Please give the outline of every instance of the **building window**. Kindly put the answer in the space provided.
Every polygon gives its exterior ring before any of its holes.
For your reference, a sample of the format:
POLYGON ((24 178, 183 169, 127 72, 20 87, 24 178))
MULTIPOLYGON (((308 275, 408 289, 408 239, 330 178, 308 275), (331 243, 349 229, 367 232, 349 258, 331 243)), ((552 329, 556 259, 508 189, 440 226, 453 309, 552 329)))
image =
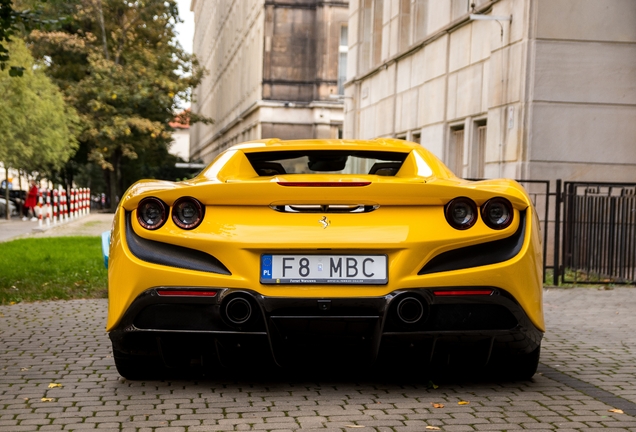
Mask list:
POLYGON ((383 22, 384 0, 374 0, 373 11, 373 39, 372 62, 372 66, 376 66, 380 64, 382 59, 382 44, 383 22))
POLYGON ((464 124, 451 127, 450 140, 448 150, 448 165, 451 170, 456 176, 460 177, 464 176, 463 170, 464 166, 464 124))
POLYGON ((371 62, 372 31, 373 13, 373 0, 361 0, 361 9, 360 18, 361 22, 360 26, 361 32, 361 43, 359 57, 359 64, 360 68, 359 72, 365 72, 370 68, 371 62))
POLYGON ((379 65, 381 61, 382 51, 383 13, 383 0, 361 0, 361 11, 360 15, 361 25, 361 44, 359 58, 360 72, 364 72, 375 66, 379 65))
POLYGON ((400 0, 399 30, 399 51, 404 51, 410 46, 411 42, 411 0, 400 0))
POLYGON ((423 39, 427 34, 427 0, 412 0, 412 17, 413 21, 412 25, 413 31, 413 42, 417 42, 423 39))
POLYGON ((421 144, 421 133, 419 132, 414 132, 412 135, 411 141, 418 144, 421 144))
POLYGON ((486 147, 487 129, 486 120, 475 122, 475 137, 473 149, 473 159, 471 176, 477 178, 484 178, 485 174, 485 157, 486 147))
POLYGON ((451 7, 452 19, 453 21, 464 15, 468 13, 471 1, 469 0, 451 0, 451 7))
POLYGON ((346 82, 347 66, 348 42, 348 27, 342 25, 340 35, 339 51, 338 72, 338 94, 344 94, 344 83, 346 82))

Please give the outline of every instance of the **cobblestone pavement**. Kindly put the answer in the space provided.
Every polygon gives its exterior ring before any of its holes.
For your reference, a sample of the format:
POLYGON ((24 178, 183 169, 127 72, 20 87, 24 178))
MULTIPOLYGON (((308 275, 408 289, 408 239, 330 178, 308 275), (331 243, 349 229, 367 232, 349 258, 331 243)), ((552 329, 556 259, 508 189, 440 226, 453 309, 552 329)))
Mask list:
POLYGON ((548 430, 578 430, 602 428, 636 431, 636 334, 632 329, 636 324, 636 289, 618 288, 611 290, 578 288, 545 290, 545 305, 549 329, 544 342, 539 372, 532 381, 514 383, 483 381, 438 382, 439 388, 433 388, 430 383, 401 382, 378 376, 330 379, 320 378, 282 379, 270 376, 256 379, 208 378, 204 379, 131 382, 120 377, 115 370, 104 325, 107 305, 105 300, 81 300, 0 306, 0 431, 113 430, 136 431, 229 431, 233 430, 408 431, 442 430, 449 431, 541 429, 548 430), (444 408, 433 408, 433 403, 443 404, 444 408), (609 412, 619 408, 623 413, 609 412))

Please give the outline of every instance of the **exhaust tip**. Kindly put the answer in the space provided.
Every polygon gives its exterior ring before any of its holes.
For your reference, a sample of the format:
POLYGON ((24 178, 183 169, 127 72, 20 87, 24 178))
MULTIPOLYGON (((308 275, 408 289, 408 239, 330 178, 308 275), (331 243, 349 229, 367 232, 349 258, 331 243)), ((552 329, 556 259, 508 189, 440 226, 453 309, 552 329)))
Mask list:
POLYGON ((252 306, 249 300, 245 298, 241 297, 235 297, 230 299, 225 306, 225 314, 227 318, 232 324, 236 325, 240 325, 244 324, 249 321, 252 316, 252 306))
POLYGON ((415 297, 409 297, 411 296, 400 299, 396 308, 397 317, 402 323, 410 325, 417 324, 423 320, 425 313, 425 307, 421 300, 415 297))

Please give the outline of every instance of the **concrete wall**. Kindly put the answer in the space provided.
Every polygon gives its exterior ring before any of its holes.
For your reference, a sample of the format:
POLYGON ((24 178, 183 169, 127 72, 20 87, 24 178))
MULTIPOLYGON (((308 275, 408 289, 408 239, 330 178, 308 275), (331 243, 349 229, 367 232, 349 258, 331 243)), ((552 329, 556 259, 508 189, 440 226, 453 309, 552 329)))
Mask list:
POLYGON ((528 4, 527 0, 512 0, 497 2, 476 2, 477 12, 516 17, 513 22, 469 21, 468 2, 450 0, 430 1, 408 0, 383 2, 381 10, 375 9, 372 1, 362 0, 350 6, 350 27, 359 26, 357 38, 350 37, 350 55, 352 59, 358 53, 358 65, 351 65, 348 71, 347 96, 351 99, 346 105, 345 137, 370 138, 377 136, 393 136, 418 141, 449 164, 454 171, 463 176, 498 176, 506 171, 516 177, 520 168, 520 135, 519 122, 513 122, 510 129, 504 128, 499 121, 492 129, 491 117, 505 117, 511 105, 511 116, 520 116, 526 58, 525 25, 528 4), (382 13, 382 61, 375 67, 367 67, 367 59, 360 59, 364 50, 374 50, 365 46, 364 14, 369 14, 369 6, 373 9, 371 14, 382 13), (486 125, 488 141, 478 148, 478 127, 486 125), (453 131, 464 129, 463 141, 455 143, 453 131), (403 15, 407 8, 411 21, 403 15))
POLYGON ((210 161, 221 151, 234 144, 248 140, 272 137, 286 139, 301 138, 337 138, 342 126, 342 101, 329 97, 338 93, 338 59, 341 27, 347 25, 347 1, 291 0, 220 0, 210 1, 194 0, 195 24, 194 52, 209 72, 203 82, 195 91, 196 100, 192 107, 193 111, 214 119, 215 123, 208 126, 197 124, 191 128, 191 157, 210 161))
POLYGON ((636 2, 631 0, 538 0, 536 8, 535 28, 536 36, 533 48, 534 63, 532 109, 530 128, 529 175, 536 178, 562 178, 566 180, 621 181, 636 182, 636 2))
POLYGON ((357 0, 350 3, 350 59, 346 89, 345 134, 347 138, 399 137, 419 141, 441 158, 460 176, 541 179, 636 181, 636 0, 500 0, 476 2, 476 13, 513 18, 499 21, 475 21, 469 19, 468 3, 460 0, 357 0), (485 146, 479 139, 486 130, 485 146), (380 21, 381 33, 374 35, 380 21), (379 60, 373 57, 379 46, 379 60))

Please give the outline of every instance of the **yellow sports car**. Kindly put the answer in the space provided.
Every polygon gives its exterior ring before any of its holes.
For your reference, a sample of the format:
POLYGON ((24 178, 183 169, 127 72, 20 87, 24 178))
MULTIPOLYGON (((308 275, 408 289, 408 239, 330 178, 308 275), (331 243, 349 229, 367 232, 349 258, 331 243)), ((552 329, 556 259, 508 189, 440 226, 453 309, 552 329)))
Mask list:
POLYGON ((169 368, 199 368, 272 363, 286 368, 314 364, 359 365, 390 360, 422 369, 485 364, 519 379, 529 378, 536 372, 544 326, 542 303, 542 253, 538 221, 530 199, 522 187, 512 180, 465 181, 453 175, 444 164, 419 144, 393 139, 359 140, 284 140, 272 139, 239 144, 224 152, 194 179, 178 183, 145 179, 133 185, 121 200, 115 216, 108 257, 109 305, 107 325, 119 374, 130 379, 158 376, 169 368))

